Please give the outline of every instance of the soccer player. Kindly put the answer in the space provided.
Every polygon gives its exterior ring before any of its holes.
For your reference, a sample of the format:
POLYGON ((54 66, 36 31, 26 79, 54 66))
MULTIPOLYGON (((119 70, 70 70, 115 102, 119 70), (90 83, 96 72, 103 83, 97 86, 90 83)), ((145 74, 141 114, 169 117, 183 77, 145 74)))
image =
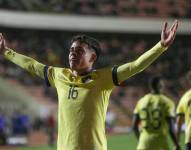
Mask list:
POLYGON ((17 53, 13 50, 7 47, 5 41, 4 37, 0 34, 0 50, 6 59, 18 65, 29 72, 42 78, 50 85, 56 88, 58 95, 58 135, 57 150, 107 150, 107 143, 105 133, 105 120, 107 108, 109 101, 109 97, 115 85, 117 85, 123 81, 146 68, 158 57, 173 43, 176 33, 178 25, 178 21, 175 21, 172 25, 170 29, 167 29, 167 23, 165 23, 161 34, 161 40, 152 48, 134 61, 117 67, 109 67, 97 70, 92 69, 94 62, 98 59, 100 48, 98 41, 96 39, 83 35, 75 36, 71 41, 71 45, 69 51, 69 62, 70 68, 63 68, 47 66, 29 57, 17 53))
POLYGON ((137 138, 139 139, 138 143, 137 150, 170 150, 168 140, 168 135, 170 134, 176 150, 180 149, 180 147, 177 140, 175 136, 174 127, 175 109, 175 105, 173 101, 161 93, 161 91, 164 87, 164 83, 161 77, 156 77, 152 78, 149 84, 150 89, 151 93, 147 94, 142 98, 139 101, 136 106, 134 111, 133 124, 133 128, 137 138), (140 131, 138 127, 138 126, 140 122, 141 129, 140 131))
MULTIPOLYGON (((177 112, 176 125, 176 135, 178 139, 179 139, 181 128, 181 127, 185 120, 186 127, 185 134, 185 136, 186 150, 191 150, 191 87, 182 97, 180 100, 180 101, 177 107, 176 114, 177 112)), ((187 79, 190 81, 188 82, 191 86, 191 71, 190 71, 187 76, 187 79)))

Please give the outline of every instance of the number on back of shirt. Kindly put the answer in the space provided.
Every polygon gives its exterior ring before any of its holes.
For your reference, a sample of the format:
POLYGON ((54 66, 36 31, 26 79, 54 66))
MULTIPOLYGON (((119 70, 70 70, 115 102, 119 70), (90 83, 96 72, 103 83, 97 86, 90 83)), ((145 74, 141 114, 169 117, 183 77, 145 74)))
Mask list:
POLYGON ((155 108, 149 111, 147 108, 143 108, 141 111, 140 116, 142 127, 148 129, 159 129, 161 126, 161 121, 162 113, 160 109, 159 108, 155 108))
POLYGON ((70 85, 69 91, 68 94, 68 99, 72 99, 75 100, 78 96, 78 90, 76 88, 78 87, 75 85, 70 85))

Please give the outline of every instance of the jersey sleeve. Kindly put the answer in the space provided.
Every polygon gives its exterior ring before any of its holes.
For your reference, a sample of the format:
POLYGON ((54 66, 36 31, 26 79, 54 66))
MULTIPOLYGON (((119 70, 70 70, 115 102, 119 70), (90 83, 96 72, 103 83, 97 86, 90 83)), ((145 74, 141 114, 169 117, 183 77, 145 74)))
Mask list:
POLYGON ((139 57, 139 58, 132 62, 128 63, 122 65, 117 68, 116 67, 117 77, 117 83, 119 83, 123 82, 133 75, 142 71, 146 68, 155 60, 168 48, 162 46, 160 42, 159 42, 152 48, 139 57))
POLYGON ((51 67, 45 65, 41 63, 40 63, 32 58, 25 56, 21 54, 17 53, 11 49, 7 49, 4 54, 5 58, 10 61, 24 69, 31 73, 32 75, 36 75, 40 77, 45 80, 46 84, 49 86, 55 86, 55 81, 56 75, 55 75, 58 69, 56 69, 56 67, 49 66, 51 67))
POLYGON ((98 73, 100 86, 105 89, 112 89, 114 87, 113 72, 113 67, 110 67, 101 69, 97 72, 100 72, 98 73))
POLYGON ((185 113, 185 109, 184 96, 180 99, 180 100, 176 110, 176 114, 179 115, 184 115, 185 113))
POLYGON ((22 55, 18 53, 17 53, 11 49, 7 49, 4 54, 5 58, 10 61, 24 69, 31 73, 32 75, 36 75, 44 79, 44 69, 45 65, 41 63, 40 63, 32 58, 22 55))
POLYGON ((99 73, 101 77, 100 80, 101 78, 100 82, 101 80, 101 86, 107 88, 113 88, 115 86, 123 86, 121 85, 125 82, 118 82, 118 71, 117 73, 118 66, 114 66, 112 67, 105 68, 100 70, 102 71, 98 71, 101 73, 99 73))
POLYGON ((59 69, 55 67, 49 66, 45 66, 44 71, 44 77, 46 85, 49 86, 55 87, 56 77, 57 72, 58 74, 59 69))

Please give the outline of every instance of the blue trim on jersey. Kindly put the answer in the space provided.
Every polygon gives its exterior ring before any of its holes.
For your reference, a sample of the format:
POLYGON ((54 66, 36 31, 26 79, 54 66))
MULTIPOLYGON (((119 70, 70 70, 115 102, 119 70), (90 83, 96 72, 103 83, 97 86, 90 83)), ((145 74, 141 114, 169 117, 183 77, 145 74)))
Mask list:
POLYGON ((112 69, 112 76, 114 85, 119 86, 120 85, 118 81, 117 74, 117 72, 118 66, 114 66, 112 69))
POLYGON ((48 78, 48 66, 45 66, 43 72, 44 70, 44 76, 45 82, 47 86, 51 86, 49 81, 48 78))

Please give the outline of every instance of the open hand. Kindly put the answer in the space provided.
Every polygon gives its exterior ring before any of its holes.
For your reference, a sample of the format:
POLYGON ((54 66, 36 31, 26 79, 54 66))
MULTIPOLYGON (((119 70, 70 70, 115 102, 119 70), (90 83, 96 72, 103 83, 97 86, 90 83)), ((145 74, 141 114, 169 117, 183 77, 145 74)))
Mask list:
POLYGON ((4 53, 4 52, 7 47, 6 48, 6 43, 4 38, 1 32, 0 35, 0 52, 1 54, 4 53))
POLYGON ((167 29, 168 24, 169 23, 165 22, 161 33, 161 42, 162 46, 167 47, 169 47, 173 42, 175 38, 177 30, 179 23, 179 21, 177 20, 175 20, 171 27, 169 28, 171 29, 167 29))

